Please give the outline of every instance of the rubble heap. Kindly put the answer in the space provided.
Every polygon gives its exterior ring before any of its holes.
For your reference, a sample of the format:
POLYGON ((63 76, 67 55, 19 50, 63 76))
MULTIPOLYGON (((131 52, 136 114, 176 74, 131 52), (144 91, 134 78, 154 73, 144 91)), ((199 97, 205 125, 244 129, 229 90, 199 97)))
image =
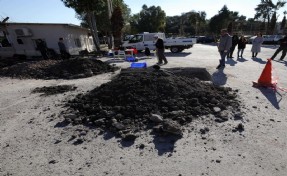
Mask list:
POLYGON ((139 131, 152 129, 156 132, 181 135, 182 133, 182 127, 189 124, 194 119, 205 115, 214 114, 216 122, 223 122, 229 119, 226 114, 231 114, 239 111, 239 103, 236 92, 230 88, 213 86, 215 85, 207 82, 203 82, 195 78, 188 78, 184 76, 178 76, 174 74, 160 70, 151 70, 148 69, 139 71, 125 71, 120 74, 110 82, 102 85, 86 94, 80 94, 74 99, 69 101, 67 105, 69 108, 64 118, 75 125, 80 124, 85 124, 95 126, 101 129, 111 131, 115 134, 125 139, 135 139, 139 131))
POLYGON ((30 61, 19 63, 8 67, 0 68, 0 76, 11 77, 21 79, 73 79, 89 77, 95 75, 108 72, 112 72, 118 69, 118 68, 112 66, 99 60, 95 60, 80 58, 74 58, 76 59, 62 60, 50 60, 30 61))

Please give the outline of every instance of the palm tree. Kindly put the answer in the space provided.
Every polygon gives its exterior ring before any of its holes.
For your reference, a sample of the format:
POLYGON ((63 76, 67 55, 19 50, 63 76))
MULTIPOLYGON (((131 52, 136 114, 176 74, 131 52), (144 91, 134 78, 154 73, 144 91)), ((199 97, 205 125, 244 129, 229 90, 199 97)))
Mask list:
POLYGON ((285 11, 283 12, 284 16, 282 20, 280 29, 284 32, 286 23, 286 17, 287 11, 285 11))
POLYGON ((286 2, 287 1, 282 0, 278 0, 277 3, 273 3, 273 1, 271 0, 261 0, 261 3, 257 5, 257 7, 255 9, 256 13, 254 19, 258 19, 262 18, 264 25, 266 34, 267 33, 269 33, 275 29, 270 29, 270 22, 271 18, 275 12, 276 15, 277 10, 285 6, 286 2), (266 25, 266 21, 267 19, 267 23, 266 25))

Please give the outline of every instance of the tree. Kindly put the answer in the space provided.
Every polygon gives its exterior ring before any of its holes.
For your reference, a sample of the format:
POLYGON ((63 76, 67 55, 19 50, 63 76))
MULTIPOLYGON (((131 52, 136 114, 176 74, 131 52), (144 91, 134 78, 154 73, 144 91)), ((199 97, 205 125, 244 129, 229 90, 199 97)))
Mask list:
POLYGON ((283 12, 284 16, 281 23, 280 29, 284 31, 286 23, 286 17, 287 11, 285 11, 283 12))
POLYGON ((100 50, 100 45, 98 35, 98 33, 96 21, 94 15, 94 14, 96 10, 101 8, 103 4, 103 0, 61 0, 65 5, 66 6, 70 8, 73 8, 76 12, 78 14, 81 16, 86 16, 90 30, 91 30, 92 35, 96 48, 96 50, 100 50))
POLYGON ((115 47, 119 47, 121 44, 122 28, 123 30, 124 24, 124 19, 122 13, 122 8, 121 10, 120 6, 116 6, 113 11, 111 19, 112 32, 115 39, 115 47))
POLYGON ((173 16, 169 17, 166 17, 166 21, 165 32, 170 35, 177 35, 179 31, 180 25, 180 23, 179 22, 181 17, 179 16, 173 16))
POLYGON ((132 18, 131 22, 130 22, 132 30, 139 32, 157 32, 161 31, 163 32, 165 28, 165 21, 166 15, 164 11, 159 6, 155 7, 156 6, 147 7, 145 4, 144 6, 143 4, 142 9, 139 14, 135 14, 132 18))
POLYGON ((254 17, 254 19, 259 19, 263 20, 263 22, 265 30, 266 33, 269 34, 273 33, 274 30, 276 25, 274 27, 274 22, 273 20, 272 22, 272 26, 270 26, 272 16, 274 21, 275 20, 275 24, 277 20, 277 18, 273 18, 276 17, 276 12, 286 4, 286 2, 281 0, 277 1, 277 2, 275 5, 272 0, 261 0, 261 3, 257 5, 257 6, 255 9, 256 13, 254 17), (267 24, 266 22, 267 19, 267 24), (275 16, 274 15, 275 12, 275 16))
MULTIPOLYGON (((227 28, 229 24, 230 27, 230 30, 232 30, 233 22, 235 22, 238 18, 239 20, 238 12, 234 12, 229 10, 225 4, 222 9, 221 9, 217 15, 213 16, 210 20, 209 25, 211 32, 220 33, 220 30, 223 28, 227 28)), ((228 31, 231 32, 233 31, 228 31)))
POLYGON ((276 25, 277 17, 276 18, 276 13, 275 11, 272 15, 269 27, 268 32, 269 30, 269 34, 274 34, 276 25))
POLYGON ((166 33, 174 35, 178 35, 179 34, 181 36, 200 34, 198 33, 204 34, 206 31, 206 13, 204 12, 199 12, 191 11, 189 12, 180 14, 182 15, 180 16, 175 16, 167 17, 166 20, 166 25, 165 29, 166 33))

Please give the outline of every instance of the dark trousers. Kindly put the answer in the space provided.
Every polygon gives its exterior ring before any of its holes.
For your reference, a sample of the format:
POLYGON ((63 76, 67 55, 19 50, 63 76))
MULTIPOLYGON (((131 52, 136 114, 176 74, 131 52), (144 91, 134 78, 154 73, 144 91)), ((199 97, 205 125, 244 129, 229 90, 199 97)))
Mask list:
POLYGON ((47 50, 40 50, 41 54, 43 58, 44 59, 48 59, 47 50))
POLYGON ((286 55, 287 49, 287 47, 282 47, 280 46, 275 52, 271 58, 272 60, 276 57, 278 53, 282 51, 282 56, 281 54, 280 60, 283 60, 286 55))
POLYGON ((229 52, 228 55, 229 58, 232 58, 233 53, 235 49, 236 45, 231 47, 229 52))
POLYGON ((238 54, 237 52, 238 57, 242 57, 244 51, 244 47, 243 49, 238 49, 238 54), (240 55, 240 53, 241 53, 241 54, 240 55))
POLYGON ((221 66, 225 66, 225 59, 228 53, 229 52, 219 51, 220 53, 221 59, 220 60, 220 64, 221 66))
POLYGON ((68 52, 64 50, 60 50, 62 60, 63 59, 69 59, 71 56, 68 52))
POLYGON ((168 62, 164 54, 164 49, 157 49, 156 52, 158 58, 158 62, 161 63, 164 61, 166 64, 168 62))

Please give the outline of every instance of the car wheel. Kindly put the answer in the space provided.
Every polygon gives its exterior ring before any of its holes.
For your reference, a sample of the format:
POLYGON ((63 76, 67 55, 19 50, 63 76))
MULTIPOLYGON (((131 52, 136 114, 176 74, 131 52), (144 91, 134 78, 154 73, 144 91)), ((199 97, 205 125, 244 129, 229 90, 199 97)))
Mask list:
POLYGON ((180 51, 178 47, 171 47, 170 51, 173 53, 178 53, 180 51))

